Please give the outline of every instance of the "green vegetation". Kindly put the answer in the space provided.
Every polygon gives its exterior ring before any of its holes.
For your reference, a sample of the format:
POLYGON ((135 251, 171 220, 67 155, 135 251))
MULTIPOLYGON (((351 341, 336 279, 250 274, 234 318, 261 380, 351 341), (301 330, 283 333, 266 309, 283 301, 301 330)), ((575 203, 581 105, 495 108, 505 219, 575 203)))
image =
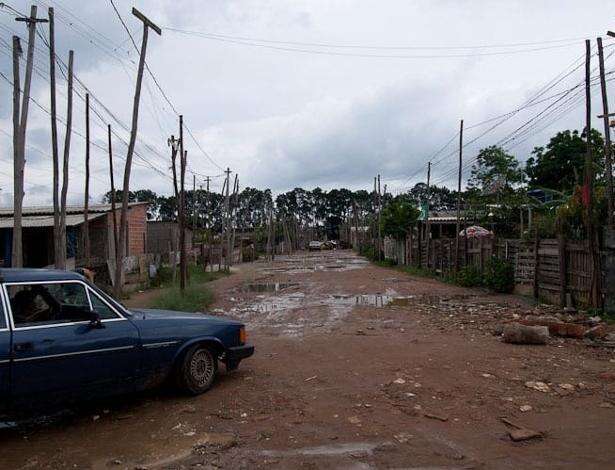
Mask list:
POLYGON ((195 312, 202 311, 208 307, 213 302, 214 298, 213 294, 206 286, 197 284, 190 284, 186 289, 182 295, 178 286, 169 287, 167 292, 161 293, 152 303, 152 307, 161 309, 190 312, 195 312))
POLYGON ((152 285, 161 289, 159 293, 151 303, 150 307, 178 311, 195 312, 202 311, 212 304, 215 296, 205 284, 225 276, 227 272, 205 272, 201 266, 189 266, 189 283, 182 295, 179 286, 179 278, 173 285, 172 278, 172 270, 167 267, 162 267, 158 272, 156 279, 152 281, 152 285))
POLYGON ((483 277, 484 285, 495 292, 502 293, 509 293, 513 292, 515 284, 514 275, 514 267, 511 262, 493 257, 485 264, 484 274, 483 277))
POLYGON ((411 204, 402 200, 395 199, 388 204, 383 210, 381 214, 381 228, 383 235, 392 237, 396 239, 404 239, 406 235, 416 222, 419 215, 419 210, 411 204))
POLYGON ((456 276, 452 278, 453 282, 458 285, 464 287, 478 287, 483 285, 483 278, 481 274, 480 269, 476 266, 472 265, 468 265, 459 269, 456 276))

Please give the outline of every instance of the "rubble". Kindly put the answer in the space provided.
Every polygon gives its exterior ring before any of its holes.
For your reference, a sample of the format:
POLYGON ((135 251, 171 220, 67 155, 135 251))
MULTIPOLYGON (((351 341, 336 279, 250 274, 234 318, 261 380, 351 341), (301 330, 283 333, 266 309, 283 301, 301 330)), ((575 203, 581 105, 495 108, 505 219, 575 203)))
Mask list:
POLYGON ((550 391, 550 387, 546 383, 538 381, 527 381, 526 383, 525 381, 525 386, 534 390, 539 391, 543 393, 546 393, 550 391))
POLYGON ((549 337, 549 331, 547 327, 543 326, 529 326, 518 323, 513 323, 504 326, 503 333, 503 339, 505 343, 518 344, 545 345, 549 337))
POLYGON ((525 441, 534 439, 538 439, 543 437, 542 433, 534 430, 523 428, 518 429, 509 430, 509 435, 512 441, 517 442, 525 441))

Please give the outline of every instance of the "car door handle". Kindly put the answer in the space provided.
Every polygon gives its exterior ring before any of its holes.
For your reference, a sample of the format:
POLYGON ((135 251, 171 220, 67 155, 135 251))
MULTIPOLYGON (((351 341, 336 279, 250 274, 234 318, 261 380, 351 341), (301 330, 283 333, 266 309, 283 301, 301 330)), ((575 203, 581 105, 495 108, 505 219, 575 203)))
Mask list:
POLYGON ((25 342, 23 343, 16 343, 14 346, 14 351, 18 352, 29 351, 34 349, 34 346, 32 342, 25 342))

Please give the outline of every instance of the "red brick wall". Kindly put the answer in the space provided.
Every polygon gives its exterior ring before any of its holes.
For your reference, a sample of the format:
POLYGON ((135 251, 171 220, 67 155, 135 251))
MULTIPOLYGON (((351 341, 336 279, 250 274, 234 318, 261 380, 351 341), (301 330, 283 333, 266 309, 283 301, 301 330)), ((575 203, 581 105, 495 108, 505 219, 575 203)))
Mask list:
POLYGON ((147 204, 133 206, 129 209, 128 216, 128 247, 129 251, 128 255, 137 255, 145 253, 145 242, 147 235, 147 204))

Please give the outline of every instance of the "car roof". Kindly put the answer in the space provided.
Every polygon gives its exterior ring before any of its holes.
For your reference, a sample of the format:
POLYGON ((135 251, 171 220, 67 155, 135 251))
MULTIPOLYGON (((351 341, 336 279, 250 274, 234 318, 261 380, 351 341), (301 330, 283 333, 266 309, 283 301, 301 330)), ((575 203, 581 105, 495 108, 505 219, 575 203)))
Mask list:
POLYGON ((17 268, 0 268, 0 282, 23 282, 46 281, 78 280, 82 281, 85 278, 76 272, 62 270, 52 269, 17 268))

